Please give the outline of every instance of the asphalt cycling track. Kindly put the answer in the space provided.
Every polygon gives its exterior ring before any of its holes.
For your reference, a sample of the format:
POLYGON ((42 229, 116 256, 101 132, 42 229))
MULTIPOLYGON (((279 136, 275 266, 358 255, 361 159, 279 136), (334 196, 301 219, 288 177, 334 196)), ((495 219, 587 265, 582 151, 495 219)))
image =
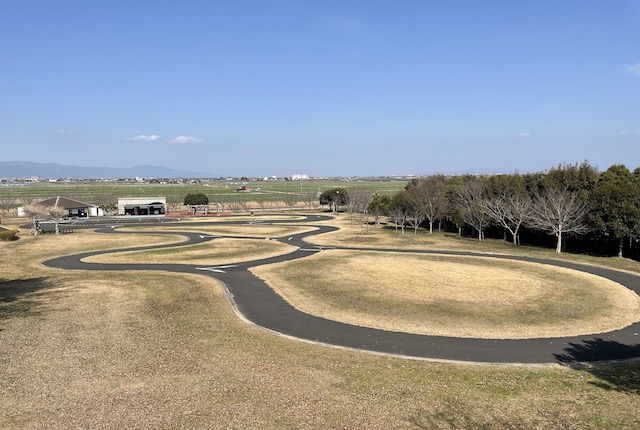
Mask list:
MULTIPOLYGON (((337 249, 467 256, 532 262, 578 270, 612 280, 640 294, 640 276, 620 271, 576 263, 516 256, 466 252, 344 247, 323 247, 305 242, 307 237, 337 230, 337 227, 313 224, 332 218, 324 215, 302 215, 287 219, 269 220, 274 214, 265 217, 257 216, 244 220, 181 223, 181 225, 275 225, 314 226, 314 231, 274 238, 265 238, 297 247, 294 252, 274 257, 220 266, 209 266, 182 264, 110 264, 83 262, 85 257, 122 251, 145 250, 191 245, 222 238, 248 238, 247 236, 211 235, 181 231, 118 232, 118 227, 90 227, 101 233, 138 234, 168 234, 185 236, 188 240, 177 243, 112 250, 88 252, 54 258, 43 263, 46 267, 81 270, 110 270, 121 271, 154 270, 205 275, 221 281, 226 289, 225 295, 243 318, 260 327, 296 339, 356 350, 414 358, 446 361, 507 364, 566 364, 624 360, 640 358, 640 321, 622 329, 594 335, 527 339, 490 339, 462 338, 405 333, 358 326, 310 315, 293 307, 264 282, 252 274, 248 268, 297 259, 330 249, 337 249)), ((157 224, 137 224, 136 227, 157 226, 157 224)))

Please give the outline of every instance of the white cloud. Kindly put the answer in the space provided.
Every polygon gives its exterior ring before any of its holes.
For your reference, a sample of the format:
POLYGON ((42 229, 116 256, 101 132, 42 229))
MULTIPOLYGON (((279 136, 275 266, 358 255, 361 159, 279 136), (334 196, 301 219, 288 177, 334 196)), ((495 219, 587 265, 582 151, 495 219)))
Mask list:
POLYGON ((524 133, 520 133, 519 132, 518 137, 531 137, 532 135, 532 133, 528 132, 522 132, 524 133))
POLYGON ((170 140, 169 142, 173 144, 185 144, 202 142, 203 140, 199 138, 191 136, 184 136, 180 135, 170 140))
POLYGON ((159 135, 153 134, 149 135, 140 135, 128 138, 125 140, 134 141, 139 141, 150 142, 155 141, 159 139, 159 135))
POLYGON ((633 75, 640 76, 640 63, 634 63, 636 64, 629 65, 625 67, 626 72, 633 75))
POLYGON ((59 134, 72 134, 76 132, 76 130, 72 129, 71 129, 60 128, 55 131, 59 134))

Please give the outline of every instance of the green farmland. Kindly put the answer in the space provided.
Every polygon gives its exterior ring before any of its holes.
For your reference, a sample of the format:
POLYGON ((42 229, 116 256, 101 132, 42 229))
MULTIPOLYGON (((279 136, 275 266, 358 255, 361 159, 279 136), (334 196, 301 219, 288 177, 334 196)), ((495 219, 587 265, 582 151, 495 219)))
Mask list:
POLYGON ((343 187, 348 189, 363 188, 374 192, 391 194, 403 189, 407 182, 403 180, 387 180, 383 181, 363 180, 252 181, 244 182, 240 181, 204 180, 200 182, 182 183, 111 182, 48 182, 30 183, 19 186, 0 186, 0 200, 5 202, 5 207, 18 206, 26 201, 41 200, 56 196, 62 196, 97 205, 115 204, 118 197, 138 197, 151 196, 166 197, 169 203, 179 203, 188 193, 202 193, 208 196, 210 203, 248 202, 263 202, 292 204, 300 202, 307 203, 311 200, 317 201, 316 194, 334 187, 343 187), (245 184, 248 191, 239 191, 235 190, 245 184))

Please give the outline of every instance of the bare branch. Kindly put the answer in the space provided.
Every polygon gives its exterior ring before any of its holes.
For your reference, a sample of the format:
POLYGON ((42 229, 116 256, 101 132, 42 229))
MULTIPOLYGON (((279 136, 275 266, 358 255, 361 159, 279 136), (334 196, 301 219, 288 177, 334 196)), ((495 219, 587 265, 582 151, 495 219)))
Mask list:
POLYGON ((532 228, 548 232, 550 234, 554 234, 557 238, 556 252, 561 254, 562 248, 562 237, 564 233, 569 233, 582 234, 588 231, 586 220, 587 207, 586 203, 579 200, 577 192, 572 192, 565 189, 559 189, 551 188, 543 190, 545 192, 535 195, 527 224, 532 228))
POLYGON ((510 194, 503 194, 499 195, 493 195, 481 200, 481 204, 486 214, 495 221, 497 222, 511 233, 514 245, 516 245, 519 230, 522 224, 528 219, 532 201, 530 195, 510 194))
POLYGON ((485 180, 481 178, 474 178, 461 184, 455 189, 456 205, 460 211, 466 223, 475 228, 478 232, 478 239, 481 240, 484 238, 484 229, 489 225, 490 219, 486 213, 483 206, 483 195, 485 184, 485 180))

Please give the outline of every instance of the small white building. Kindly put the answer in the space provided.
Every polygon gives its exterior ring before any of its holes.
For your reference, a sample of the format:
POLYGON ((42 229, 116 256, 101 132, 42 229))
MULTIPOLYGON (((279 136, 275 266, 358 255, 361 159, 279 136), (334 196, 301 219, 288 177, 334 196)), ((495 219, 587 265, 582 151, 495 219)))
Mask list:
MULTIPOLYGON (((79 218, 100 216, 104 216, 104 212, 102 208, 72 199, 58 196, 36 203, 39 205, 45 207, 51 206, 61 208, 68 211, 66 217, 75 218, 79 218)), ((17 207, 19 217, 24 217, 25 215, 24 207, 17 207)))
POLYGON ((165 215, 167 206, 166 197, 131 197, 129 198, 118 198, 118 215, 133 215, 137 216, 144 215, 165 215))

